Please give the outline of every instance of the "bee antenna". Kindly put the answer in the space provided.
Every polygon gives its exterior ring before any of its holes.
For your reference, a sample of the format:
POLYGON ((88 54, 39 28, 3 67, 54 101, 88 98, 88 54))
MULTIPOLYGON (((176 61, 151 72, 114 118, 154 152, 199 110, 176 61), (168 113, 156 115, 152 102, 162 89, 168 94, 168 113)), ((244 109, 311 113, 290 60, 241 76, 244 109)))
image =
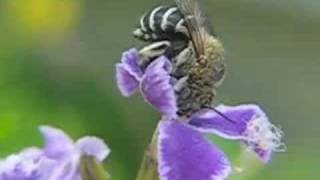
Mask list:
POLYGON ((234 124, 237 122, 233 120, 228 117, 221 112, 215 108, 213 107, 208 106, 205 108, 212 110, 220 116, 222 117, 228 121, 234 124))

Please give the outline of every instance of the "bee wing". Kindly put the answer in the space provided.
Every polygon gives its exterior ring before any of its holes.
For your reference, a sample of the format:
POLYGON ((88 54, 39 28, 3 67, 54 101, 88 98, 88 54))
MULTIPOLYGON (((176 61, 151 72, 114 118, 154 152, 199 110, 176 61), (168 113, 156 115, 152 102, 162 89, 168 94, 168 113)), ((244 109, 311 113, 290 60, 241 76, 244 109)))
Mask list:
POLYGON ((208 25, 208 21, 206 16, 201 9, 197 1, 195 0, 175 0, 177 6, 180 11, 184 16, 184 17, 189 34, 195 50, 197 56, 199 57, 204 54, 204 37, 209 31, 208 25))

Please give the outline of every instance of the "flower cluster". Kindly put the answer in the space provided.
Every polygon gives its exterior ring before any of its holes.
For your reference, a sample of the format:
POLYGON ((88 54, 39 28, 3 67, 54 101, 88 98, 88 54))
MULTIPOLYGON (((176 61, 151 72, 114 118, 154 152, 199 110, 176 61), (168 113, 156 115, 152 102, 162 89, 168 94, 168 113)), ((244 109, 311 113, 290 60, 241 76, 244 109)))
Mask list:
POLYGON ((281 130, 273 125, 260 107, 254 104, 249 104, 233 106, 220 105, 215 108, 233 121, 228 121, 215 111, 209 110, 204 110, 194 114, 186 121, 182 121, 177 115, 176 97, 170 76, 171 64, 169 60, 163 56, 156 59, 148 65, 146 69, 141 69, 138 64, 139 60, 139 55, 136 49, 131 49, 128 51, 124 52, 120 63, 116 64, 116 77, 119 89, 122 94, 127 97, 139 90, 147 102, 163 115, 162 119, 158 125, 159 132, 157 142, 158 173, 161 180, 221 180, 226 178, 231 172, 231 164, 224 152, 206 139, 203 135, 205 133, 211 133, 226 139, 236 140, 244 144, 247 148, 253 152, 265 163, 269 161, 273 151, 282 151, 284 146, 281 140, 283 134, 281 130))
POLYGON ((60 130, 49 126, 41 126, 40 131, 45 140, 45 144, 43 148, 32 147, 25 149, 19 153, 8 156, 6 159, 0 160, 0 180, 79 180, 83 179, 81 169, 82 164, 81 160, 83 156, 93 157, 96 162, 100 163, 107 157, 110 152, 109 148, 106 145, 101 139, 94 137, 84 137, 78 140, 74 144, 70 137, 60 130))

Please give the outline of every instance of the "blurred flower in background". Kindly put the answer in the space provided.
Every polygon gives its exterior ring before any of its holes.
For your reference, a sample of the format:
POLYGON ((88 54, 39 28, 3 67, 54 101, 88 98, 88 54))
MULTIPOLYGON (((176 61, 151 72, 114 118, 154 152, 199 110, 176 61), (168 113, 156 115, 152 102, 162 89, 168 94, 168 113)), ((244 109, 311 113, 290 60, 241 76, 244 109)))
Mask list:
POLYGON ((70 137, 60 130, 49 126, 41 126, 40 131, 45 141, 45 145, 42 149, 35 147, 30 147, 23 150, 20 153, 9 155, 6 159, 0 160, 0 180, 76 180, 81 180, 83 176, 89 177, 89 179, 96 180, 105 180, 107 176, 103 169, 101 166, 102 161, 106 159, 110 152, 110 150, 102 140, 96 137, 83 137, 74 143, 70 138, 70 137), (86 161, 82 161, 83 157, 93 157, 86 161), (90 163, 90 169, 82 167, 87 167, 86 163, 90 163))
POLYGON ((56 40, 63 36, 63 34, 67 31, 77 23, 79 18, 80 5, 80 1, 72 0, 11 0, 5 0, 5 7, 8 17, 17 31, 22 34, 33 38, 40 36, 46 40, 56 40))

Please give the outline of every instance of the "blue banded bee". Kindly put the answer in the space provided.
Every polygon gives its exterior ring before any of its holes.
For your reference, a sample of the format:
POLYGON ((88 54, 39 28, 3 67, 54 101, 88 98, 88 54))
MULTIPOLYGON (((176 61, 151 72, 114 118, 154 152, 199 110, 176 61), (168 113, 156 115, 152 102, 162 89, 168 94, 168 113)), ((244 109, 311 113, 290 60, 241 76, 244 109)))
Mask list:
MULTIPOLYGON (((225 74, 224 49, 221 43, 208 27, 208 20, 201 10, 198 4, 195 0, 175 0, 176 7, 158 7, 153 9, 140 19, 140 27, 134 31, 135 36, 142 40, 150 42, 150 44, 141 49, 140 53, 142 57, 142 61, 146 60, 151 60, 158 56, 165 55, 172 61, 173 67, 171 75, 175 83, 174 87, 177 99, 178 111, 178 115, 182 117, 187 117, 200 110, 212 107, 214 99, 216 95, 216 89, 223 81, 225 74)), ((141 64, 145 64, 143 61, 141 64)))

